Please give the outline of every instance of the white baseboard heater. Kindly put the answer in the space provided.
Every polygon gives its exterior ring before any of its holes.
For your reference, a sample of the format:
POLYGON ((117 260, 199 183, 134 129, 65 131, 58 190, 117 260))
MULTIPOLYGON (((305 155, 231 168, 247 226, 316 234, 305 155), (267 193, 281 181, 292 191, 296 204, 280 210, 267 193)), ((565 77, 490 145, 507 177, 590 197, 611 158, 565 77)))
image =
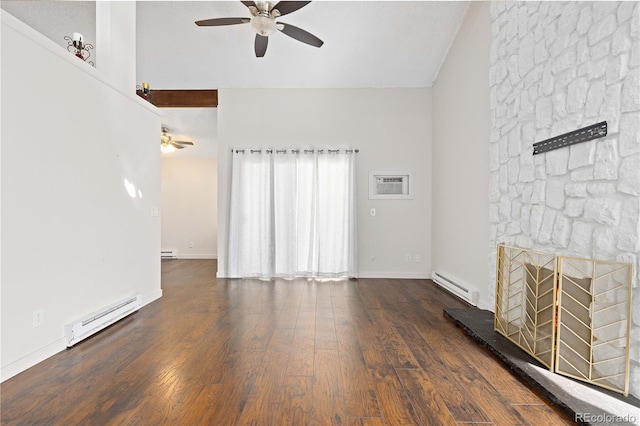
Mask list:
POLYGON ((479 291, 473 291, 468 289, 464 286, 458 283, 451 279, 444 276, 438 272, 433 272, 432 277, 433 281, 441 287, 460 298, 473 305, 473 306, 477 306, 479 295, 479 291))
POLYGON ((177 259, 178 255, 177 250, 161 250, 161 259, 177 259))
POLYGON ((140 308, 142 300, 141 294, 124 300, 91 314, 79 320, 65 326, 66 347, 70 347, 136 311, 140 308))

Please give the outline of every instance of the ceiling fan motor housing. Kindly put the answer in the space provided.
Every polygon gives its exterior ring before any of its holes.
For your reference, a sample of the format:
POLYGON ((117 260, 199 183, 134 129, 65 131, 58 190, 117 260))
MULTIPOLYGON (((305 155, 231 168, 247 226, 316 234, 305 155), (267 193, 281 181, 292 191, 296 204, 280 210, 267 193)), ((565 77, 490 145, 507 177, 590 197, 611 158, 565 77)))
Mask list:
POLYGON ((265 37, 271 35, 277 31, 276 23, 274 18, 270 16, 268 12, 261 12, 256 15, 252 16, 251 21, 251 25, 255 32, 260 35, 265 37))
POLYGON ((250 0, 241 2, 250 10, 251 18, 245 18, 234 17, 226 18, 213 18, 194 22, 199 26, 223 26, 249 23, 256 34, 255 38, 254 47, 256 57, 263 57, 267 49, 268 43, 268 37, 278 31, 300 42, 316 47, 321 47, 323 43, 319 38, 308 32, 290 24, 279 23, 275 20, 280 17, 296 11, 310 3, 310 1, 266 1, 250 0))

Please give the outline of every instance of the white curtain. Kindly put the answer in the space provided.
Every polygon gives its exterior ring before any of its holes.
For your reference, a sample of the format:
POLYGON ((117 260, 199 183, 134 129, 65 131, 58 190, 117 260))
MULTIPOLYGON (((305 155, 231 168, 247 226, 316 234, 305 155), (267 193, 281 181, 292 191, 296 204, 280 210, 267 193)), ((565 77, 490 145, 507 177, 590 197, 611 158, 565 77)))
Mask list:
POLYGON ((355 153, 351 150, 234 150, 232 156, 232 173, 229 242, 228 273, 230 277, 353 277, 357 275, 355 153))

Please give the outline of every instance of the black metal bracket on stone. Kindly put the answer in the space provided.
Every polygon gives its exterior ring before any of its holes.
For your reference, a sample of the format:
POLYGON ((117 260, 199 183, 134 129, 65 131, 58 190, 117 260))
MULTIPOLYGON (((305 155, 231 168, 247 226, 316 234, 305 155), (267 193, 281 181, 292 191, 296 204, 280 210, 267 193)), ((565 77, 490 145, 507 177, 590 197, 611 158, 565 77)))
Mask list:
POLYGON ((607 136, 607 122, 604 121, 575 131, 574 131, 539 142, 533 144, 533 155, 550 151, 567 146, 607 136))

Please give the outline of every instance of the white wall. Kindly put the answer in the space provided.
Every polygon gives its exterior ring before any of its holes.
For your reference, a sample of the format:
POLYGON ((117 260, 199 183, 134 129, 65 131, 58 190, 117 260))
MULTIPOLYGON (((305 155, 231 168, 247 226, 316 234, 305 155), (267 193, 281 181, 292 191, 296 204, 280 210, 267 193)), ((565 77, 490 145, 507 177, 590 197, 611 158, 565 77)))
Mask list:
POLYGON ((162 206, 161 215, 162 219, 161 246, 163 250, 177 249, 179 258, 196 259, 208 259, 217 258, 217 158, 162 158, 161 165, 161 196, 162 206), (189 246, 193 241, 193 247, 189 246))
POLYGON ((96 6, 96 49, 100 52, 101 60, 98 64, 98 68, 110 84, 126 94, 135 91, 136 83, 136 1, 97 1, 96 6))
POLYGON ((218 234, 218 276, 226 276, 226 261, 230 174, 230 148, 271 147, 275 148, 336 147, 351 147, 360 149, 357 162, 359 276, 376 277, 427 278, 431 276, 431 170, 431 89, 221 89, 219 93, 218 122, 219 127, 218 174, 218 234), (415 182, 414 200, 368 200, 368 171, 402 171, 413 171, 415 182), (368 215, 371 208, 378 210, 375 218, 368 215), (405 263, 406 253, 411 255, 411 262, 405 263), (420 255, 421 263, 415 263, 415 255, 420 255))
POLYGON ((489 294, 489 272, 487 260, 487 247, 489 239, 489 143, 491 127, 488 78, 491 37, 489 6, 488 2, 472 2, 462 25, 433 86, 433 220, 432 259, 433 269, 471 288, 478 290, 480 295, 479 306, 493 310, 493 301, 489 294))
POLYGON ((1 331, 0 374, 3 380, 12 376, 64 348, 64 325, 130 295, 143 294, 143 304, 160 297, 160 218, 152 216, 152 209, 160 206, 160 153, 158 147, 160 120, 156 109, 134 95, 124 94, 103 82, 99 72, 8 14, 2 11, 1 188, 2 195, 1 228, 1 331), (44 310, 44 325, 32 328, 33 311, 44 310), (136 188, 131 197, 125 185, 125 179, 136 188))

